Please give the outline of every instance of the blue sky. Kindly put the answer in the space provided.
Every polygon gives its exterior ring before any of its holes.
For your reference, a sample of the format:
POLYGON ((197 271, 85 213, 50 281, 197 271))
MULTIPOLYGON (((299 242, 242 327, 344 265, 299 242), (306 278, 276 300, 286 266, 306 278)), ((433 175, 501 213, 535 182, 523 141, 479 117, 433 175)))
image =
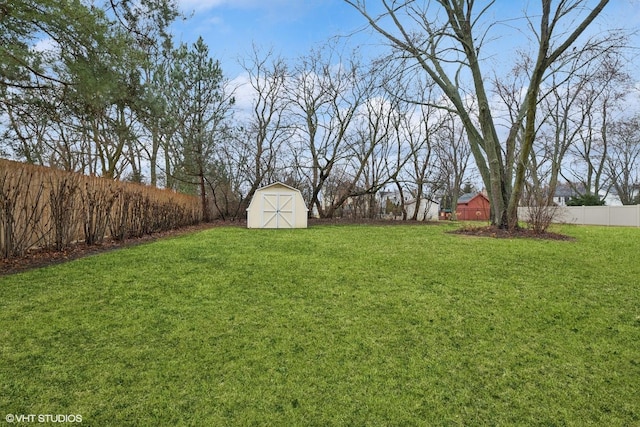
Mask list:
POLYGON ((332 36, 350 34, 356 29, 364 27, 364 22, 359 14, 342 0, 180 0, 180 4, 184 12, 193 14, 186 22, 175 25, 176 40, 190 43, 202 36, 214 57, 220 59, 225 73, 235 74, 241 69, 237 64, 237 58, 251 52, 253 42, 262 49, 270 49, 286 58, 295 58, 306 53, 312 48, 324 43, 332 36))
MULTIPOLYGON (((324 43, 332 36, 345 36, 365 27, 364 18, 342 0, 177 0, 184 13, 190 15, 189 20, 174 24, 175 41, 192 43, 201 35, 209 47, 212 56, 220 61, 227 77, 233 78, 242 72, 237 62, 239 57, 245 57, 251 52, 253 43, 263 50, 270 49, 286 58, 292 59, 305 54, 312 48, 324 43)), ((605 10, 605 16, 599 17, 599 24, 607 26, 622 26, 640 29, 640 0, 612 0, 605 10)), ((538 5, 538 0, 497 0, 493 13, 517 17, 527 4, 538 5)), ((504 26, 505 33, 494 42, 499 50, 501 44, 512 45, 519 28, 527 24, 523 21, 515 21, 512 28, 504 26)), ((374 49, 380 39, 365 30, 355 35, 354 44, 368 44, 374 49)), ((477 10, 482 8, 478 1, 477 10)), ((640 38, 636 38, 640 47, 640 38)), ((376 2, 369 0, 372 5, 376 2)))

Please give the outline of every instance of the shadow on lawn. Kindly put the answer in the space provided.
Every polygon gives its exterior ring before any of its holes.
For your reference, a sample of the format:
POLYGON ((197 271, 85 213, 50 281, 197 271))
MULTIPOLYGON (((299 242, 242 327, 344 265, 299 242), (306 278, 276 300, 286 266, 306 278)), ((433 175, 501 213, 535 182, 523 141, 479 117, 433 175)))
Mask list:
POLYGON ((63 251, 56 251, 48 249, 32 250, 22 257, 8 258, 0 259, 0 277, 25 271, 32 269, 39 268, 62 263, 91 255, 102 253, 126 247, 131 247, 169 237, 173 237, 196 232, 220 226, 238 226, 244 224, 236 222, 212 222, 179 228, 179 229, 156 233, 138 238, 133 238, 122 241, 110 239, 105 239, 101 244, 88 245, 83 242, 78 242, 71 245, 63 251))

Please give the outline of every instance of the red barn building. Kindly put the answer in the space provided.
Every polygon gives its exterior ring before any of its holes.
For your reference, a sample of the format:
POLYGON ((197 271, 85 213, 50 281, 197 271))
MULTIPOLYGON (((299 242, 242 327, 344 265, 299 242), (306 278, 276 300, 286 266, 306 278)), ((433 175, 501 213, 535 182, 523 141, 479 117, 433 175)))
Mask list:
POLYGON ((473 220, 488 221, 490 217, 490 204, 488 198, 482 193, 468 193, 459 197, 456 210, 457 220, 473 220))

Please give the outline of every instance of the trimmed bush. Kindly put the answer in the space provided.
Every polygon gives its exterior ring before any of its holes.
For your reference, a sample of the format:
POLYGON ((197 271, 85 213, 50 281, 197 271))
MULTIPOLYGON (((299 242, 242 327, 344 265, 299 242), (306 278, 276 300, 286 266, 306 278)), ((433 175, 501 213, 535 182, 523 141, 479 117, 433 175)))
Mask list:
POLYGON ((32 248, 49 248, 60 251, 76 241, 83 241, 90 245, 102 243, 106 237, 121 240, 195 224, 201 222, 200 200, 196 197, 133 183, 128 183, 71 173, 49 168, 0 159, 0 256, 5 258, 22 256, 32 248))

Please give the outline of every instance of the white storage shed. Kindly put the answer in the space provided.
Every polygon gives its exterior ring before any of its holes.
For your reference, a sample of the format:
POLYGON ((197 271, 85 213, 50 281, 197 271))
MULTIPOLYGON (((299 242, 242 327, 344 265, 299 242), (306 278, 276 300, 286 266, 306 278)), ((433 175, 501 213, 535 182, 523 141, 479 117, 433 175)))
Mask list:
POLYGON ((256 191, 247 209, 247 228, 307 228, 307 223, 308 211, 301 193, 298 189, 289 186, 280 182, 277 182, 261 188, 256 191))

